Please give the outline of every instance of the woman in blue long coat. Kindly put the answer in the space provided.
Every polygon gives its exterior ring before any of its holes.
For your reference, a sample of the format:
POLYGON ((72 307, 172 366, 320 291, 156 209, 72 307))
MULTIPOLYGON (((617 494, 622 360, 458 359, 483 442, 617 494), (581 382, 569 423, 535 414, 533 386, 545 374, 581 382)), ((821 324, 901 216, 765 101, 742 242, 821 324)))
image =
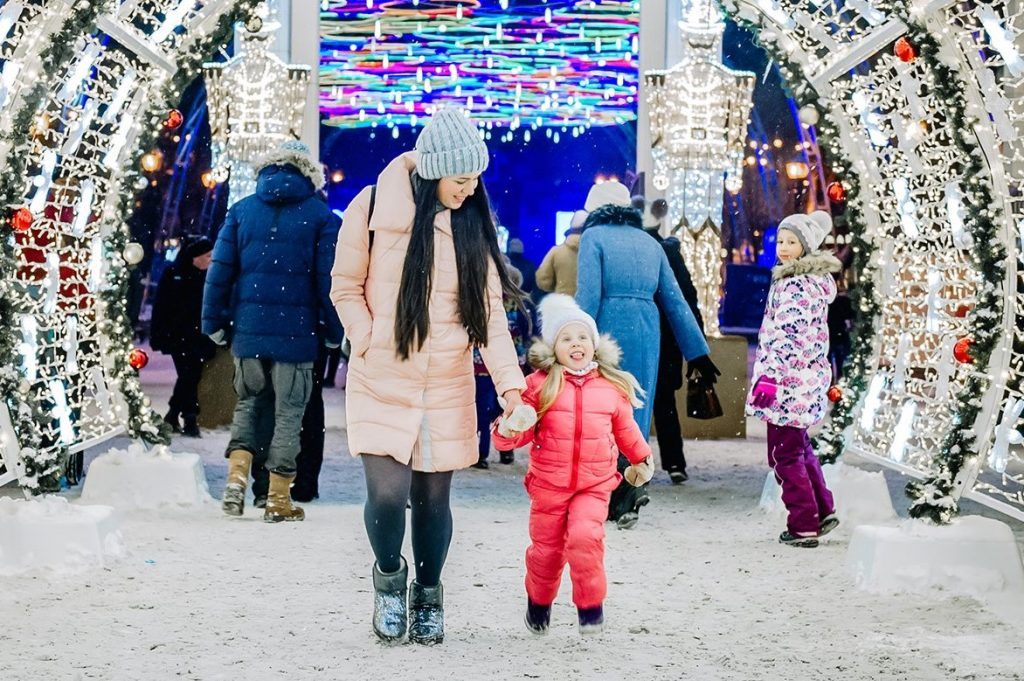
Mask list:
MULTIPOLYGON (((646 437, 649 433, 658 373, 661 331, 659 307, 663 310, 690 369, 698 372, 703 382, 713 383, 718 372, 708 356, 709 350, 703 334, 683 296, 663 249, 642 230, 642 214, 632 207, 609 204, 595 209, 588 217, 579 246, 577 302, 583 310, 595 318, 601 332, 610 334, 619 344, 623 351, 622 367, 635 376, 646 394, 644 406, 634 411, 634 418, 646 437)), ((623 494, 613 495, 609 518, 617 521, 620 527, 632 527, 637 521, 639 508, 648 502, 646 490, 638 488, 634 494, 623 488, 623 494)))

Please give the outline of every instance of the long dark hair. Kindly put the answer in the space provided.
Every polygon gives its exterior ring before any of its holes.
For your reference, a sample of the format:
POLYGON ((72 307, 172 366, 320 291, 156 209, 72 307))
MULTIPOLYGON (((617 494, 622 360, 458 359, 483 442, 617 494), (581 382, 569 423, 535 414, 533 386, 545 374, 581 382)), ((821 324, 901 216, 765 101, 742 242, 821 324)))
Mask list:
MULTIPOLYGON (((487 346, 489 311, 487 301, 487 277, 490 264, 497 268, 504 296, 520 300, 523 294, 512 282, 504 265, 497 239, 497 232, 482 178, 475 191, 460 208, 450 213, 459 284, 458 313, 472 345, 487 346)), ((413 182, 416 210, 399 290, 395 328, 397 354, 403 361, 422 348, 429 332, 429 300, 433 285, 434 253, 434 219, 436 215, 438 180, 426 180, 416 177, 413 182)))

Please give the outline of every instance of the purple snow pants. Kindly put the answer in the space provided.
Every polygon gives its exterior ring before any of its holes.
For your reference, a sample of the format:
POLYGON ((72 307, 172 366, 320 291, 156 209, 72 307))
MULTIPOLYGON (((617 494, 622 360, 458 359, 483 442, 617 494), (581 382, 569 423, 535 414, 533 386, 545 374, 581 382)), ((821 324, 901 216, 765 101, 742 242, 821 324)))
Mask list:
POLYGON ((782 500, 789 513, 787 525, 791 534, 801 536, 816 536, 819 532, 820 519, 834 512, 835 508, 832 494, 827 488, 819 461, 813 450, 806 429, 786 426, 778 426, 768 423, 767 429, 768 461, 782 490, 782 500))

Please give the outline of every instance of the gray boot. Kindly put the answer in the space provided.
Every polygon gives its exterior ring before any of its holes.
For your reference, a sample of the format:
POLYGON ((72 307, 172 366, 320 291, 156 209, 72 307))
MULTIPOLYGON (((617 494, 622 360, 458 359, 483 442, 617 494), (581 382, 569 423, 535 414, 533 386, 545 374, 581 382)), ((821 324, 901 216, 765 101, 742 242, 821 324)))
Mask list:
POLYGON ((373 583, 375 591, 374 602, 373 627, 378 637, 388 643, 397 642, 405 636, 407 628, 407 587, 408 567, 406 561, 402 557, 400 569, 392 573, 383 573, 375 562, 373 569, 373 583))
POLYGON ((427 645, 442 644, 444 636, 443 586, 439 584, 432 587, 423 586, 414 580, 412 584, 409 602, 412 617, 412 621, 409 628, 409 637, 412 642, 427 645))

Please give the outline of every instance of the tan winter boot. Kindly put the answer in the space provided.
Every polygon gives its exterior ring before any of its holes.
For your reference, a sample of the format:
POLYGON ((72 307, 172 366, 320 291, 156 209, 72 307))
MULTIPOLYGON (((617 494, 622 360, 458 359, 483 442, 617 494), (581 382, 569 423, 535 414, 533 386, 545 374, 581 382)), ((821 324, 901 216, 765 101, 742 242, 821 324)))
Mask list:
POLYGON ((252 453, 244 450, 232 450, 229 456, 229 466, 226 485, 222 501, 222 509, 229 516, 242 516, 244 509, 244 500, 249 478, 251 465, 253 457, 252 453))
POLYGON ((303 509, 292 505, 290 495, 290 487, 295 476, 284 476, 271 471, 269 481, 269 492, 263 521, 273 523, 284 521, 301 521, 305 518, 303 509))

